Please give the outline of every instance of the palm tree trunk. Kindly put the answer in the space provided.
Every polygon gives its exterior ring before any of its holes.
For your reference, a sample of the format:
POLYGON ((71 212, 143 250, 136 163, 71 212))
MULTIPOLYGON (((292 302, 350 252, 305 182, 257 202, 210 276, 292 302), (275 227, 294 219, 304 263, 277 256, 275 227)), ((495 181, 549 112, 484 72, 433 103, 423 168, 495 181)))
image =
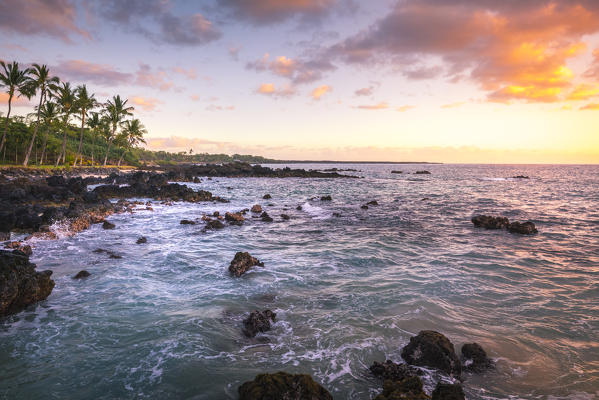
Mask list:
POLYGON ((94 153, 95 143, 95 139, 96 133, 94 132, 96 131, 92 132, 92 141, 91 158, 91 163, 93 167, 94 165, 94 153))
POLYGON ((36 137, 39 126, 40 113, 41 109, 42 103, 45 97, 45 92, 43 89, 42 92, 40 96, 40 101, 38 107, 36 124, 32 138, 32 139, 27 152, 23 163, 23 166, 27 166, 30 156, 36 137))
POLYGON ((14 94, 10 93, 8 103, 8 111, 6 117, 5 123, 5 127, 1 143, 0 144, 0 152, 1 152, 5 144, 7 134, 9 119, 11 111, 11 103, 13 95, 14 94))
POLYGON ((45 134, 43 142, 42 151, 40 159, 40 165, 42 165, 44 161, 44 158, 46 150, 48 134, 48 129, 46 126, 45 134))
MULTIPOLYGON (((111 138, 108 143, 108 146, 104 161, 103 166, 106 166, 107 161, 110 149, 112 142, 112 138, 111 138)), ((114 135, 114 132, 113 133, 114 135)))
POLYGON ((63 137, 62 152, 62 163, 65 164, 66 162, 66 150, 67 132, 67 128, 65 125, 65 129, 63 137))
POLYGON ((123 153, 122 153, 117 165, 119 168, 120 166, 122 161, 127 151, 127 147, 125 147, 123 153))
POLYGON ((83 133, 85 121, 85 117, 86 113, 84 108, 82 111, 82 122, 80 132, 80 141, 78 149, 77 156, 75 157, 74 166, 76 166, 77 162, 77 158, 79 157, 81 158, 80 163, 81 166, 82 164, 82 147, 83 133))

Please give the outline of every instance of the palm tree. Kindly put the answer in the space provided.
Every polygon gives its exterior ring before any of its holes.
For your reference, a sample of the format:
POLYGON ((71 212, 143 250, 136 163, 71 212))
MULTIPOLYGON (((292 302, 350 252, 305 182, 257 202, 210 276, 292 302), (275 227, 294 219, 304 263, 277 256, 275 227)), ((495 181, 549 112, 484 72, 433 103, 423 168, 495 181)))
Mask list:
POLYGON ((117 96, 114 96, 112 100, 108 100, 105 106, 106 119, 107 119, 111 127, 110 135, 107 139, 108 143, 108 146, 106 154, 103 165, 106 166, 107 161, 111 145, 114 139, 117 128, 122 122, 125 117, 132 115, 133 107, 127 107, 126 105, 128 101, 127 98, 123 101, 118 94, 117 96))
POLYGON ((20 70, 17 61, 7 65, 4 61, 0 61, 0 65, 4 71, 0 71, 0 86, 6 87, 9 96, 8 103, 8 110, 5 121, 5 125, 3 135, 0 144, 0 152, 1 152, 5 144, 11 108, 12 99, 16 91, 19 98, 22 94, 29 98, 30 98, 30 94, 27 90, 28 75, 30 71, 29 69, 20 70))
POLYGON ((117 166, 120 166, 125 154, 129 148, 131 148, 140 143, 146 143, 142 136, 148 132, 142 123, 138 119, 134 119, 129 121, 125 121, 123 126, 122 133, 124 140, 124 150, 118 162, 117 166))
POLYGON ((29 94, 33 95, 39 88, 40 92, 40 99, 37 111, 37 120, 32 139, 22 165, 27 166, 36 137, 39 126, 40 115, 43 103, 44 103, 48 94, 54 91, 59 83, 59 78, 50 76, 48 67, 45 65, 40 65, 36 63, 32 67, 29 72, 31 76, 26 86, 29 94))
POLYGON ((76 96, 75 92, 69 82, 64 82, 58 91, 58 103, 60 106, 63 117, 62 121, 63 137, 62 149, 60 154, 56 161, 56 167, 61 162, 66 162, 66 142, 70 116, 73 112, 77 111, 76 96))
POLYGON ((87 90, 86 85, 82 85, 77 87, 76 91, 77 97, 77 107, 80 113, 81 124, 80 133, 80 141, 76 157, 75 156, 74 167, 77 163, 78 156, 80 158, 80 164, 82 164, 83 159, 82 150, 83 132, 84 130, 85 120, 87 112, 97 106, 98 103, 95 98, 93 94, 90 95, 87 90))
POLYGON ((99 113, 92 112, 90 117, 87 122, 87 125, 91 132, 92 138, 92 144, 91 161, 92 167, 94 164, 94 159, 95 141, 97 134, 98 129, 101 128, 104 122, 100 117, 99 113))
POLYGON ((47 145, 48 133, 51 127, 59 117, 59 109, 57 104, 53 102, 47 101, 42 107, 40 114, 45 126, 45 133, 43 141, 42 150, 40 159, 39 164, 43 164, 47 145))

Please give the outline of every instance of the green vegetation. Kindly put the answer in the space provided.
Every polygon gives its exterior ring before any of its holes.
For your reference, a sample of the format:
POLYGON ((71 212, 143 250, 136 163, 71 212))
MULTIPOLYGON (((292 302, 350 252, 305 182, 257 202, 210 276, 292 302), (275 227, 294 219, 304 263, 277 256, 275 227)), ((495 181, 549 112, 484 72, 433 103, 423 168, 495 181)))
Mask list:
POLYGON ((0 114, 0 126, 2 137, 0 141, 0 164, 48 166, 90 166, 122 164, 137 166, 144 164, 165 165, 181 163, 210 163, 240 161, 256 163, 276 162, 259 156, 216 154, 185 152, 173 153, 162 151, 149 151, 137 146, 145 141, 143 136, 148 133, 141 121, 133 116, 134 108, 127 105, 128 101, 117 95, 103 104, 99 103, 85 85, 74 87, 52 75, 46 65, 33 64, 31 68, 21 69, 16 61, 9 64, 0 61, 0 86, 8 95, 8 110, 5 117, 0 114), (39 101, 33 112, 26 117, 11 115, 13 99, 21 96, 30 99, 39 95, 39 101))

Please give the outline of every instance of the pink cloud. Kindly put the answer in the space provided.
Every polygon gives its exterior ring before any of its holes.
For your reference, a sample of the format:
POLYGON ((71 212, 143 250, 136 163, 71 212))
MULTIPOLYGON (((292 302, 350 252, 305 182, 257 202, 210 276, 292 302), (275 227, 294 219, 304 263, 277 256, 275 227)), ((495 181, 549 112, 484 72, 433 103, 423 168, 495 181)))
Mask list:
POLYGON ((160 100, 155 98, 147 97, 135 96, 131 96, 130 100, 133 105, 140 108, 145 111, 155 111, 156 107, 164 103, 160 100))
POLYGON ((322 85, 312 90, 311 95, 311 97, 315 100, 320 100, 322 96, 332 91, 332 87, 328 85, 322 85))

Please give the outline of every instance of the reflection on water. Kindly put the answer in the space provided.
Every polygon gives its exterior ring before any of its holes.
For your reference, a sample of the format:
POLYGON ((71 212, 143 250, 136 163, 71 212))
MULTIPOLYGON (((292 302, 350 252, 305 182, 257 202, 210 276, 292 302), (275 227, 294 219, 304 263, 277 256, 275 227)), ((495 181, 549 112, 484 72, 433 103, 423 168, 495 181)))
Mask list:
MULTIPOLYGON (((457 347, 466 342, 478 341, 497 362, 497 371, 467 377, 464 385, 468 398, 594 398, 599 384, 599 167, 587 166, 466 166, 452 165, 402 166, 404 174, 391 174, 394 165, 343 165, 360 170, 361 180, 221 178, 190 185, 232 200, 229 204, 175 204, 111 217, 118 229, 105 231, 99 225, 74 237, 35 243, 34 260, 40 269, 53 269, 56 286, 47 302, 0 322, 0 398, 236 398, 236 386, 260 372, 280 370, 310 373, 338 398, 367 399, 376 394, 381 384, 370 377, 366 367, 376 360, 400 360, 400 348, 420 329, 435 329, 447 335, 457 347), (180 218, 198 218, 206 212, 246 209, 257 202, 276 220, 269 224, 256 219, 241 226, 203 234, 201 226, 179 225, 180 218), (533 220, 540 234, 527 237, 473 228, 469 220, 474 213, 501 214, 513 220, 533 220), (242 335, 240 325, 245 314, 255 308, 271 308, 279 318, 272 331, 249 340, 242 335), (267 264, 239 279, 230 279, 225 270, 236 251, 248 251, 267 264), (124 257, 116 260, 92 251, 97 248, 111 249, 124 257), (79 282, 70 278, 83 268, 93 275, 79 282), (307 201, 310 197, 331 194, 333 202, 307 201), (380 204, 365 210, 359 206, 373 199, 380 204), (429 169, 432 175, 407 174, 420 169, 429 169), (149 238, 146 245, 134 244, 141 235, 149 238), (281 212, 292 216, 287 222, 278 217, 281 212), (273 196, 269 201, 261 198, 266 192, 273 196), (531 179, 511 179, 524 174, 531 179)), ((425 379, 429 389, 439 377, 431 373, 425 379)), ((304 168, 327 168, 331 166, 300 165, 304 168)))

